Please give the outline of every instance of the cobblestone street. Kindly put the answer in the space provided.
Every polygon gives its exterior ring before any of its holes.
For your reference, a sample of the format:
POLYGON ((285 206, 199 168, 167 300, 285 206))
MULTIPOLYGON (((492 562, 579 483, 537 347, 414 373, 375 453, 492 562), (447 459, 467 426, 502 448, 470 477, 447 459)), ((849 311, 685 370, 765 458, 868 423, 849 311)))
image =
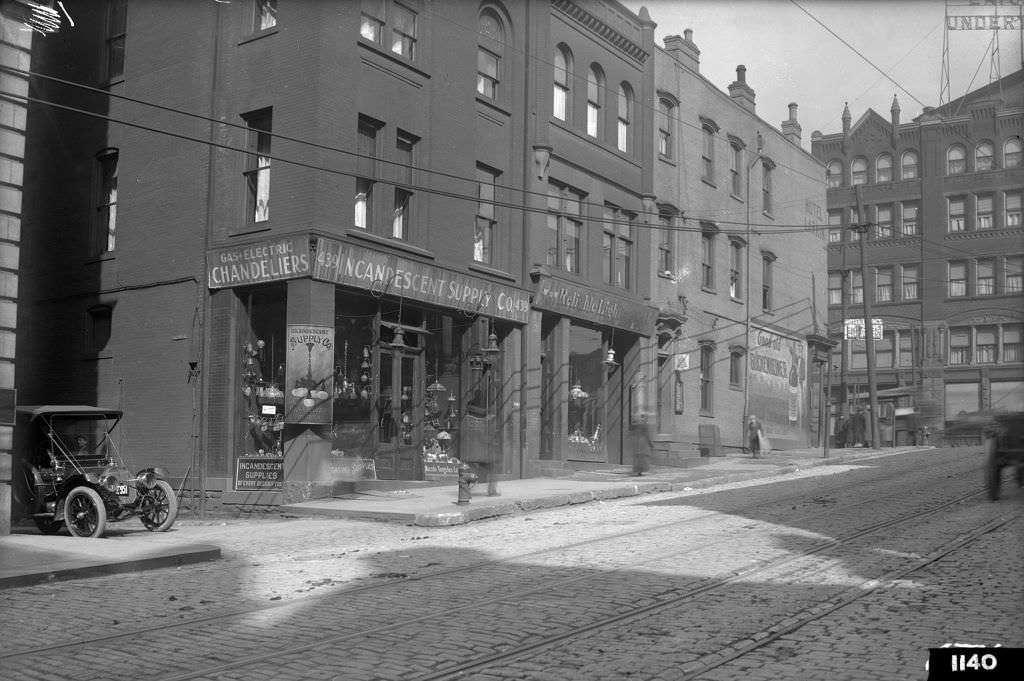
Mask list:
POLYGON ((0 592, 6 634, 0 646, 0 674, 5 680, 132 679, 138 656, 153 660, 151 679, 444 679, 616 680, 621 679, 924 679, 928 648, 951 642, 1024 647, 1021 491, 1008 485, 1001 502, 988 502, 981 488, 981 459, 965 449, 933 451, 827 466, 766 480, 587 504, 453 527, 428 529, 391 523, 301 518, 181 521, 174 530, 192 541, 221 545, 223 560, 133 574, 58 582, 0 592))

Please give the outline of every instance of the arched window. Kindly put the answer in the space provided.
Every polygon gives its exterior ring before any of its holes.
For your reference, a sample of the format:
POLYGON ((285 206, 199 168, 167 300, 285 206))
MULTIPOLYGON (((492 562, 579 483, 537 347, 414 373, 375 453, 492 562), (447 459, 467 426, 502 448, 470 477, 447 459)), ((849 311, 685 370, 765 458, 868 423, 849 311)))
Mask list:
POLYGON ((572 68, 572 61, 571 54, 566 46, 560 45, 555 49, 554 62, 553 111, 554 118, 568 122, 570 113, 569 109, 570 75, 572 68))
POLYGON ((601 114, 604 97, 604 76, 599 66, 593 64, 588 71, 587 92, 587 134, 596 138, 600 138, 600 131, 602 127, 602 119, 601 114))
POLYGON ((851 165, 851 184, 855 186, 858 185, 862 185, 867 183, 867 160, 859 156, 858 158, 854 159, 851 165))
POLYGON ((908 150, 903 153, 901 159, 901 179, 905 180, 918 178, 918 156, 916 151, 908 150))
POLYGON ((892 181, 892 156, 887 153, 882 153, 876 160, 876 168, 875 183, 881 183, 892 181))
POLYGON ((947 151, 947 174, 950 175, 962 174, 966 172, 965 151, 963 145, 957 144, 950 147, 947 151))
POLYGON ((478 70, 476 91, 479 95, 493 100, 498 99, 501 94, 500 86, 504 54, 505 32, 502 20, 493 9, 487 8, 481 12, 478 24, 479 43, 478 48, 478 70))
POLYGON ((1021 167, 1022 163, 1022 142, 1020 137, 1011 137, 1004 142, 1003 155, 1003 168, 1014 168, 1021 167))
POLYGON ((618 99, 618 123, 617 146, 620 151, 629 153, 631 150, 631 127, 633 100, 633 95, 631 87, 626 83, 622 83, 619 88, 618 99))
POLYGON ((974 169, 976 172, 985 171, 993 169, 994 149, 992 142, 986 140, 977 145, 975 152, 975 165, 974 169))
POLYGON ((841 162, 837 160, 829 161, 826 171, 827 186, 830 188, 837 188, 842 186, 842 166, 841 162))

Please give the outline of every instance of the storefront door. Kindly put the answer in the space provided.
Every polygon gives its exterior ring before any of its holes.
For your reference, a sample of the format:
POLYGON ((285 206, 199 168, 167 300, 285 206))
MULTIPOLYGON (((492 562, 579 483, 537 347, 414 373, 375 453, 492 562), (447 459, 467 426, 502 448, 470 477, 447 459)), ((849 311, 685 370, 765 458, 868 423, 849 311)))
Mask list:
POLYGON ((374 455, 377 479, 423 480, 421 453, 423 407, 423 355, 416 349, 388 349, 382 348, 380 352, 379 393, 376 417, 378 421, 377 447, 374 455))

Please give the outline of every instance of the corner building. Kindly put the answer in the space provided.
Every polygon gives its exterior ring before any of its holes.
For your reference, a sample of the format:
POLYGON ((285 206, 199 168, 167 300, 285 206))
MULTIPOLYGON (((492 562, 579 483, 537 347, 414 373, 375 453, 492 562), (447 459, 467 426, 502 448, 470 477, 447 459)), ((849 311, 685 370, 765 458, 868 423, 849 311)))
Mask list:
MULTIPOLYGON (((844 416, 867 399, 866 349, 863 340, 842 341, 844 320, 863 318, 862 296, 869 295, 873 318, 882 320, 883 339, 874 342, 879 396, 889 397, 879 416, 889 420, 897 409, 914 410, 920 427, 939 434, 944 420, 983 409, 1018 411, 1024 409, 1024 303, 1021 205, 1024 174, 1021 131, 1024 126, 1024 71, 1017 71, 938 108, 928 107, 911 121, 901 122, 901 107, 895 96, 887 119, 870 108, 854 122, 848 107, 842 114, 842 132, 812 136, 812 152, 827 167, 829 240, 829 333, 840 346, 834 363, 833 396, 844 416), (868 281, 861 281, 861 252, 867 265, 868 281), (867 226, 861 238, 851 227, 859 223, 867 226)), ((891 438, 898 444, 913 442, 914 434, 897 420, 891 438)))
POLYGON ((655 23, 615 2, 398 2, 394 0, 201 3, 184 12, 178 3, 108 1, 75 8, 76 28, 35 45, 26 159, 25 240, 17 375, 20 403, 94 403, 126 410, 118 444, 136 465, 165 465, 203 505, 265 506, 328 495, 370 478, 408 481, 455 478, 455 461, 469 461, 496 478, 556 474, 579 465, 628 464, 646 451, 656 308, 650 304, 649 268, 655 23))

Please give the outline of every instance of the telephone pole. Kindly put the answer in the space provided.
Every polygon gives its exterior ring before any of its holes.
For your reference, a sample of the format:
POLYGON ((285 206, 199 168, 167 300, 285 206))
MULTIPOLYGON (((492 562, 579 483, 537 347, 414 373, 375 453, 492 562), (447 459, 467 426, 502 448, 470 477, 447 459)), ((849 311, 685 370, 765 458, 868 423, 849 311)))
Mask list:
POLYGON ((862 281, 862 296, 864 321, 863 325, 866 356, 869 399, 869 424, 871 436, 871 446, 875 449, 880 448, 879 420, 875 360, 875 354, 870 299, 873 292, 873 276, 869 283, 868 274, 868 267, 865 260, 865 243, 871 223, 864 220, 864 211, 861 198, 861 188, 859 184, 855 188, 858 216, 858 222, 850 227, 859 235, 860 245, 860 262, 862 281))

